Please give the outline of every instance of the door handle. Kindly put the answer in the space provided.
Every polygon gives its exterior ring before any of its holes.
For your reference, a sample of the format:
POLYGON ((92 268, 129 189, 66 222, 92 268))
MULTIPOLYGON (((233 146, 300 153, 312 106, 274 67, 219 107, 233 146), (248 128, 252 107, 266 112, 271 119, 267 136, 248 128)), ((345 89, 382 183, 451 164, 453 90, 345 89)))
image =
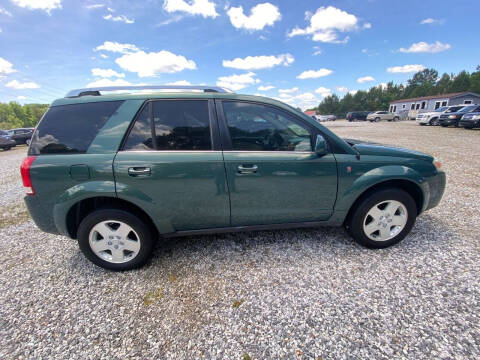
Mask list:
POLYGON ((245 167, 244 165, 239 165, 238 168, 238 172, 241 174, 252 174, 257 172, 258 170, 258 166, 254 165, 249 166, 245 167))
POLYGON ((137 176, 147 176, 151 175, 151 168, 149 167, 130 167, 132 168, 128 168, 128 173, 129 175, 134 177, 137 176))

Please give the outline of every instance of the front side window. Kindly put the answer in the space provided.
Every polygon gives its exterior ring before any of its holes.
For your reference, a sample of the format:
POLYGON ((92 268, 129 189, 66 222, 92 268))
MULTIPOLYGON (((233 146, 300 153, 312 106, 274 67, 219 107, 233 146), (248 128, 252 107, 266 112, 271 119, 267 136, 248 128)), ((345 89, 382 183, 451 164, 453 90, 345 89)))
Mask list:
POLYGON ((208 102, 205 100, 160 100, 147 103, 137 118, 126 141, 124 148, 126 150, 211 150, 211 141, 209 119, 208 102), (152 129, 150 110, 153 117, 154 128, 152 129))
POLYGON ((117 110, 124 101, 111 101, 109 102, 97 102, 77 104, 65 105, 51 107, 46 113, 37 128, 31 141, 31 145, 29 149, 29 155, 52 154, 71 154, 86 153, 92 142, 109 119, 117 110))
POLYGON ((288 114, 273 107, 257 104, 228 101, 224 101, 223 106, 224 112, 232 143, 232 150, 257 151, 312 151, 311 136, 310 132, 306 126, 299 120, 288 114))

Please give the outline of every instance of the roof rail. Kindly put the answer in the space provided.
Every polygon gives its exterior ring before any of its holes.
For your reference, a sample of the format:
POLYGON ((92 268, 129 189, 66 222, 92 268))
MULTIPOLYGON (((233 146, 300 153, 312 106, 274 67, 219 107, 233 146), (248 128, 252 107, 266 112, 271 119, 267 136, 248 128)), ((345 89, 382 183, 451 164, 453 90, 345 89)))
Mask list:
POLYGON ((100 96, 102 91, 106 91, 141 90, 172 90, 201 91, 205 92, 226 93, 232 93, 232 91, 228 89, 222 87, 214 86, 196 86, 162 85, 148 85, 144 86, 117 86, 105 87, 87 88, 71 90, 64 96, 68 98, 85 96, 89 95, 94 96, 100 96))

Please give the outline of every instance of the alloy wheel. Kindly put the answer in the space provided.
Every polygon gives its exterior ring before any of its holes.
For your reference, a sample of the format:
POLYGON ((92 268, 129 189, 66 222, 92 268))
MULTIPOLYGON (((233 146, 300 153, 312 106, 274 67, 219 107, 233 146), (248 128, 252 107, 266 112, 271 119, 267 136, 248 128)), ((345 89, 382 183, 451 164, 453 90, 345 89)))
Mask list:
POLYGON ((131 226, 121 221, 115 220, 106 220, 108 221, 103 221, 92 227, 89 234, 89 244, 93 253, 103 260, 112 263, 124 263, 129 261, 136 257, 140 251, 141 243, 140 237, 138 235, 131 226))
POLYGON ((363 221, 363 229, 366 236, 370 239, 376 241, 387 241, 395 237, 404 229, 408 219, 408 213, 406 207, 401 202, 394 200, 387 200, 379 203, 372 207, 367 213, 363 221))

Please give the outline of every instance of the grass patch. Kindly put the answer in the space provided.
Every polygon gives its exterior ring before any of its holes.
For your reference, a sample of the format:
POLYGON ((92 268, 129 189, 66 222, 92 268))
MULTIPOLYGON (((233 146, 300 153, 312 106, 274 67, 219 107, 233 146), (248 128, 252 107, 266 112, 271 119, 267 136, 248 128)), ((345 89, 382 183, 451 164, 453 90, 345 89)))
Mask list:
POLYGON ((244 353, 242 357, 242 360, 252 360, 252 359, 248 353, 244 353))
POLYGON ((163 291, 160 287, 159 289, 153 290, 149 292, 144 296, 143 301, 144 305, 150 305, 154 302, 160 300, 163 296, 163 291))
POLYGON ((23 202, 3 207, 0 211, 0 228, 4 228, 13 225, 18 225, 26 222, 31 219, 28 211, 23 202))
POLYGON ((244 301, 242 300, 235 300, 232 305, 232 308, 237 308, 241 306, 242 305, 244 301))

